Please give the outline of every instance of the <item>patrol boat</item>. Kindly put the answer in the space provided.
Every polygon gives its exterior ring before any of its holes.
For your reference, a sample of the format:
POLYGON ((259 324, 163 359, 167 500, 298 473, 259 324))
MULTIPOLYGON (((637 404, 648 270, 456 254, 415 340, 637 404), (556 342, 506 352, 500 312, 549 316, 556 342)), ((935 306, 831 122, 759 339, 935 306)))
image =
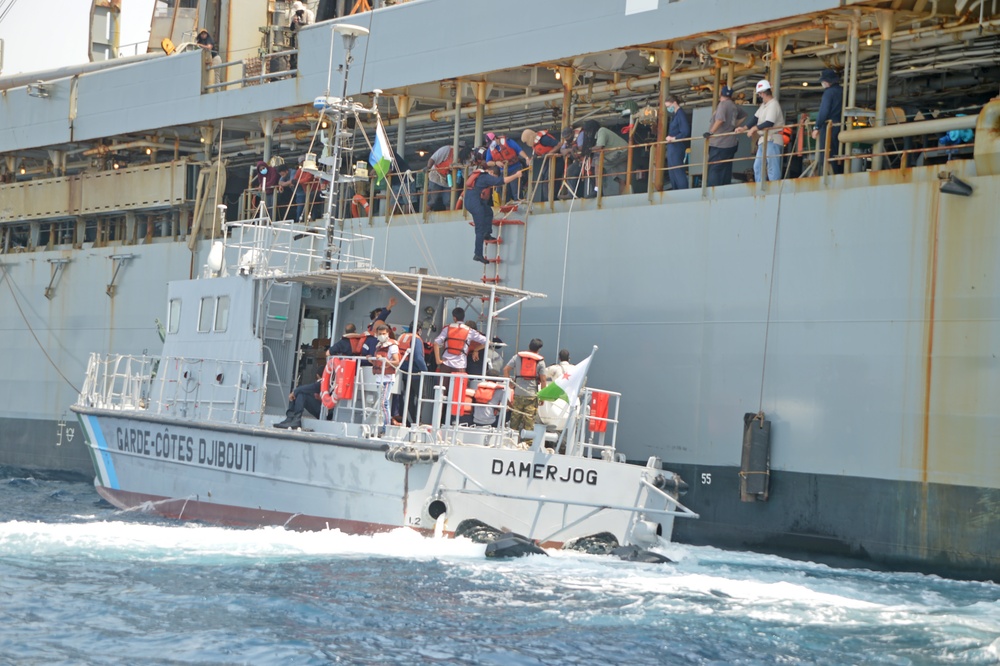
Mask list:
POLYGON ((263 202, 252 219, 228 223, 199 279, 172 282, 168 288, 167 324, 161 356, 91 355, 79 399, 74 406, 95 466, 97 493, 121 509, 145 508, 168 517, 245 525, 277 525, 305 529, 333 529, 364 534, 404 527, 447 534, 513 533, 543 546, 560 546, 588 536, 639 549, 670 539, 675 516, 697 516, 678 501, 685 483, 653 457, 644 465, 628 464, 616 448, 619 393, 586 388, 561 433, 515 432, 506 427, 506 400, 474 405, 480 387, 504 394, 511 388, 506 378, 425 372, 408 378, 415 395, 412 414, 407 399, 402 426, 384 422, 377 396, 384 380, 399 394, 403 371, 412 367, 412 346, 397 371, 383 363, 383 377, 357 356, 335 356, 324 364, 324 409, 301 428, 283 430, 286 395, 266 389, 272 384, 287 386, 322 364, 329 339, 319 338, 306 350, 295 349, 296 335, 318 319, 340 331, 345 311, 362 301, 400 295, 413 330, 433 334, 437 323, 425 318, 428 306, 445 313, 452 302, 484 309, 487 335, 499 314, 539 294, 493 284, 423 274, 380 270, 372 262, 373 238, 352 232, 332 212, 338 210, 338 185, 357 176, 342 174, 341 164, 351 164, 346 123, 377 116, 377 105, 365 106, 346 96, 346 83, 353 41, 367 29, 339 24, 345 45, 344 95, 317 97, 316 107, 334 126, 319 168, 306 162, 329 183, 327 213, 318 227, 271 219, 263 202), (468 411, 487 409, 494 418, 479 427, 468 411))

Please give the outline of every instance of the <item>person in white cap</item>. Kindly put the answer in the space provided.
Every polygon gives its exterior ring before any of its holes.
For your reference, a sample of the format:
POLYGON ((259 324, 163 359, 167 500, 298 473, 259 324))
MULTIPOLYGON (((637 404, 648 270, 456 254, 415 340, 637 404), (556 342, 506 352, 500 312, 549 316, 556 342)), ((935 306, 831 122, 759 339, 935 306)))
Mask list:
POLYGON ((752 140, 758 134, 756 158, 754 164, 754 174, 756 183, 761 181, 764 144, 764 135, 763 130, 770 130, 767 134, 767 181, 779 180, 781 176, 781 154, 784 144, 782 133, 778 130, 785 126, 783 112, 778 102, 773 95, 770 83, 766 80, 760 80, 756 85, 756 93, 760 96, 762 101, 754 116, 746 126, 736 128, 737 132, 746 131, 748 137, 752 140))

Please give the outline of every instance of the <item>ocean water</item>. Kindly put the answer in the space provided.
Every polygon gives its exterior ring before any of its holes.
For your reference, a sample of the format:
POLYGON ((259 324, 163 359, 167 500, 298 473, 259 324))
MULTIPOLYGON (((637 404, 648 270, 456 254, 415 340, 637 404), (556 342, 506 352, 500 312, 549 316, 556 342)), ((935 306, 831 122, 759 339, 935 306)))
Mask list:
POLYGON ((349 536, 338 532, 298 533, 276 528, 248 530, 167 521, 137 512, 121 512, 100 500, 89 483, 37 479, 0 467, 0 663, 9 664, 723 664, 1000 664, 1000 586, 913 574, 838 569, 768 556, 670 544, 659 549, 677 562, 668 566, 628 563, 597 556, 561 553, 504 561, 486 560, 483 546, 466 541, 424 538, 404 530, 372 537, 349 536))

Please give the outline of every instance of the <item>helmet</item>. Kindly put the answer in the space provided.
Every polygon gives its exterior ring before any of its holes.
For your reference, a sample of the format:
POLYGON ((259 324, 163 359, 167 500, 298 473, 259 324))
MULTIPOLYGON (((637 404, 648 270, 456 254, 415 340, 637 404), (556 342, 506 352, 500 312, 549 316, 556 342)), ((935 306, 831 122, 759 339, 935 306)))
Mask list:
POLYGON ((476 149, 473 154, 474 160, 477 162, 487 162, 487 149, 481 146, 476 149))
POLYGON ((495 140, 495 134, 492 132, 487 132, 485 135, 486 141, 491 142, 495 140))
POLYGON ((534 143, 537 135, 536 132, 530 129, 525 129, 521 135, 521 143, 530 145, 534 143))
POLYGON ((755 88, 755 92, 759 94, 760 92, 765 91, 770 91, 771 87, 770 83, 766 80, 761 80, 757 82, 755 88))

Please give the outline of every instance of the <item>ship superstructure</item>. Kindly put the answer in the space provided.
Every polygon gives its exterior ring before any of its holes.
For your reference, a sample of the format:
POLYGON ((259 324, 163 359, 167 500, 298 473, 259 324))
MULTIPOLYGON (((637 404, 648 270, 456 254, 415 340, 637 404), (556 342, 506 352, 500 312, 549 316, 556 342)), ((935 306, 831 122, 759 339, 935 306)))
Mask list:
MULTIPOLYGON (((418 170, 432 150, 497 131, 518 137, 524 128, 559 130, 592 118, 618 130, 625 110, 647 122, 652 142, 630 156, 624 195, 560 201, 556 182, 531 206, 509 212, 496 258, 486 271, 469 261, 470 227, 463 211, 427 212, 420 184, 411 188, 421 212, 409 214, 372 195, 353 223, 372 235, 388 269, 460 275, 548 292, 549 302, 522 306, 497 332, 511 344, 542 337, 550 360, 562 346, 581 356, 596 341, 609 363, 594 377, 600 384, 631 387, 622 436, 632 460, 654 455, 693 484, 686 501, 702 518, 677 525, 676 540, 767 550, 841 555, 892 566, 985 578, 998 576, 997 539, 991 505, 999 497, 993 431, 1000 389, 995 370, 997 303, 996 169, 997 17, 987 1, 759 2, 747 24, 744 3, 713 1, 578 3, 506 2, 505 15, 530 17, 518 34, 496 29, 483 8, 455 0, 418 0, 354 16, 373 31, 357 50, 348 92, 363 100, 377 80, 393 146, 418 170), (722 86, 731 86, 752 113, 754 84, 764 77, 775 87, 788 125, 802 123, 785 165, 805 177, 707 188, 701 179, 708 116, 722 86), (824 68, 840 71, 844 83, 843 176, 823 168, 805 137, 819 101, 818 78, 824 68), (674 93, 693 116, 694 134, 687 157, 692 189, 663 192, 664 99, 674 93), (744 415, 760 413, 770 425, 770 447, 756 463, 744 453, 744 415), (974 137, 942 147, 941 136, 967 131, 974 137), (434 39, 412 26, 434 26, 434 39)), ((92 71, 43 74, 6 86, 0 97, 4 282, 0 290, 6 394, 0 450, 4 463, 82 469, 90 465, 80 441, 61 420, 77 393, 68 378, 81 377, 90 350, 138 354, 161 345, 156 328, 168 279, 188 277, 203 264, 224 203, 232 220, 247 209, 251 167, 260 159, 292 162, 310 153, 318 119, 312 104, 315 91, 329 88, 332 34, 326 22, 297 31, 295 47, 270 35, 285 35, 285 5, 264 3, 240 17, 264 29, 253 52, 226 50, 221 83, 201 51, 179 52, 92 71)), ((228 5, 208 3, 195 23, 226 13, 228 5)), ((736 176, 750 167, 749 146, 742 142, 736 176)), ((375 128, 355 126, 354 141, 370 141, 375 128)))

